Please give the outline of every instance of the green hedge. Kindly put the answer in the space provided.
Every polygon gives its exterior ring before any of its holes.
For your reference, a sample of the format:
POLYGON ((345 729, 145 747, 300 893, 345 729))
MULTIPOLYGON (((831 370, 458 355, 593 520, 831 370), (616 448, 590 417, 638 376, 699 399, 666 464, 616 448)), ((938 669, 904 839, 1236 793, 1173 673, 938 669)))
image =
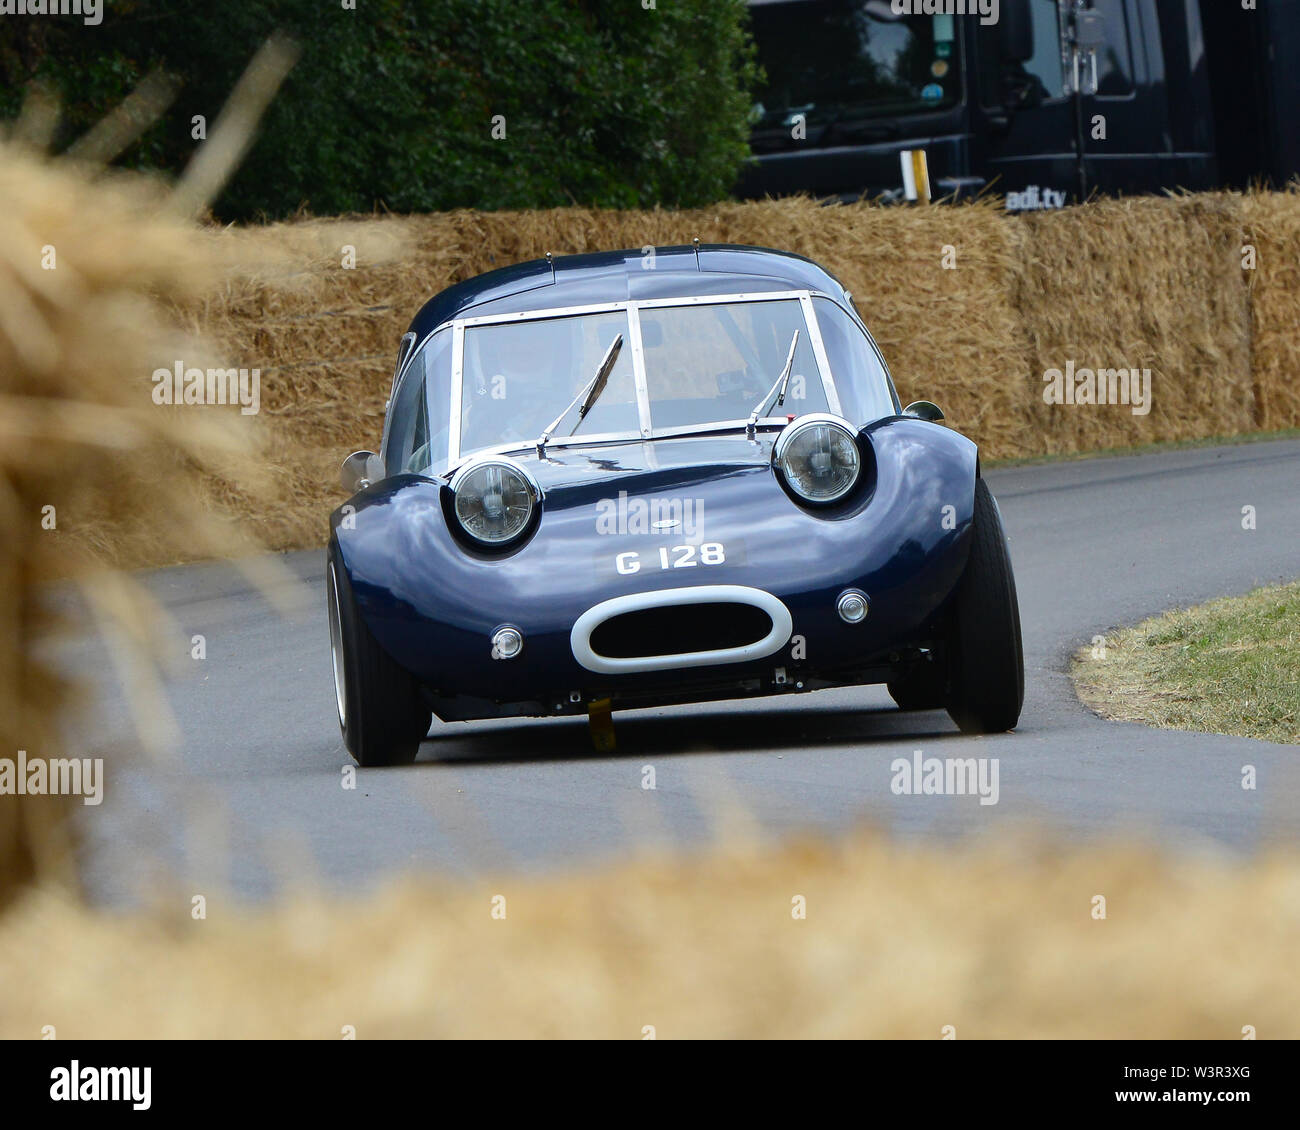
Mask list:
POLYGON ((353 11, 337 0, 106 0, 102 24, 86 28, 77 17, 9 17, 0 49, 0 115, 16 115, 26 81, 40 77, 58 89, 64 104, 63 144, 94 122, 150 70, 159 66, 183 81, 181 93, 167 116, 121 162, 178 174, 199 142, 191 137, 191 118, 204 114, 209 129, 237 77, 260 43, 276 28, 291 32, 303 48, 302 58, 266 117, 259 141, 214 209, 222 219, 279 218, 304 207, 321 214, 386 208, 406 212, 455 208, 534 208, 576 203, 616 207, 697 205, 726 196, 746 155, 751 94, 756 74, 744 0, 357 0, 353 11), (492 137, 494 116, 504 117, 505 139, 492 137))

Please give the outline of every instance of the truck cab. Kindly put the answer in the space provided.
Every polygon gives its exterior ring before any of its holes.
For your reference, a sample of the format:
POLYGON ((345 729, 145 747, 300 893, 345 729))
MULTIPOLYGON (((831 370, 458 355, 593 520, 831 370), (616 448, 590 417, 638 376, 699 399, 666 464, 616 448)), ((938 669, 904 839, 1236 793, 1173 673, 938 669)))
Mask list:
POLYGON ((1154 192, 1167 188, 1197 190, 1264 179, 1282 183, 1300 168, 1296 126, 1285 117, 1300 98, 1300 80, 1288 62, 1299 42, 1297 6, 1284 0, 1260 0, 1256 11, 1218 0, 829 0, 752 0, 752 30, 766 78, 757 93, 751 145, 755 157, 738 186, 742 198, 803 192, 840 200, 912 196, 900 156, 922 151, 933 197, 963 198, 989 190, 1005 196, 1009 211, 1061 208, 1091 195, 1154 192))

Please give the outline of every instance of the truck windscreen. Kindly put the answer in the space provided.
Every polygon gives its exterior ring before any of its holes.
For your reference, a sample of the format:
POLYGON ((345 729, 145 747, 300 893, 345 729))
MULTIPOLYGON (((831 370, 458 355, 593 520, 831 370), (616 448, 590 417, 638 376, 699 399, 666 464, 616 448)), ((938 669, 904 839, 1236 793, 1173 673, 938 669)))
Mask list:
POLYGON ((758 89, 757 119, 751 143, 756 153, 777 151, 810 143, 823 146, 887 140, 899 132, 888 123, 891 117, 949 108, 961 99, 960 52, 956 40, 955 18, 950 15, 893 16, 889 3, 878 0, 755 0, 750 6, 753 34, 766 79, 758 89))

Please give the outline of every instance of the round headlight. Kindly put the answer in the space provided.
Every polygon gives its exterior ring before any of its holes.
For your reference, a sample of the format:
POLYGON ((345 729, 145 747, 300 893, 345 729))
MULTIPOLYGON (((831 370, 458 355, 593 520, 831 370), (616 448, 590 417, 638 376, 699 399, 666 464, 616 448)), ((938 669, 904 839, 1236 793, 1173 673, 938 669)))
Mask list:
POLYGON ((784 430, 775 445, 774 458, 788 486, 801 498, 812 503, 830 503, 842 498, 855 486, 860 472, 861 458, 854 433, 846 423, 833 416, 822 414, 797 419, 784 430))
POLYGON ((491 460, 465 466, 453 476, 451 483, 456 517, 465 533, 476 542, 490 546, 501 546, 519 537, 529 526, 539 495, 535 484, 522 468, 502 460, 491 460))

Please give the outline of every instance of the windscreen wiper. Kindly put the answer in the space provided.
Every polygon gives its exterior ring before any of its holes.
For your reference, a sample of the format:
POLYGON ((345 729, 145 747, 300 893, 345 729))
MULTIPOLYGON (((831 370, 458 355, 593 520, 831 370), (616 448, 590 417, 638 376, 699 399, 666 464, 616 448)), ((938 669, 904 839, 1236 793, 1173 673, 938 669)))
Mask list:
POLYGON ((623 335, 619 332, 609 347, 592 379, 578 396, 574 398, 546 429, 536 443, 538 455, 543 455, 545 446, 566 415, 581 401, 577 420, 569 434, 573 435, 606 387, 609 377, 621 351, 624 342, 623 335))
POLYGON ((753 409, 746 426, 747 433, 752 435, 758 420, 774 394, 778 393, 775 406, 780 408, 784 403, 800 333, 797 328, 792 337, 787 358, 781 374, 775 383, 753 409))

